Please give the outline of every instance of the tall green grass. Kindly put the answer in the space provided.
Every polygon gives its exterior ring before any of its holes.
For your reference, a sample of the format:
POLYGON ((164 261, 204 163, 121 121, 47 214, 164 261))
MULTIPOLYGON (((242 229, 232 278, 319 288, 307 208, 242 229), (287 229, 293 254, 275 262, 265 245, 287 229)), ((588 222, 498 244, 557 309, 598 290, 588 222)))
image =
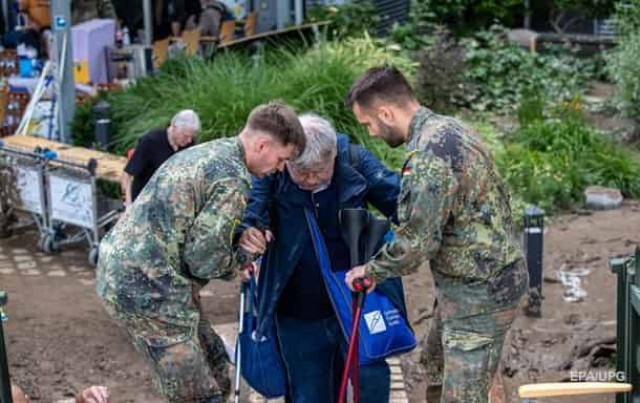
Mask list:
MULTIPOLYGON (((351 111, 344 107, 343 100, 354 80, 369 66, 386 63, 397 65, 411 77, 415 64, 401 54, 398 49, 386 48, 373 38, 365 37, 336 43, 324 42, 303 50, 276 50, 259 59, 236 53, 222 53, 210 62, 189 58, 179 58, 168 61, 155 77, 144 79, 123 91, 104 95, 110 104, 113 127, 112 151, 122 154, 136 144, 138 138, 151 128, 167 125, 172 115, 181 109, 188 108, 196 110, 202 121, 201 141, 236 135, 241 129, 249 113, 255 106, 273 99, 283 100, 300 112, 313 112, 332 120, 338 131, 350 135, 356 142, 364 144, 382 159, 394 167, 400 166, 402 158, 401 150, 393 150, 370 138, 356 121, 351 111)), ((86 145, 92 138, 90 104, 80 109, 74 125, 74 135, 77 143, 86 145)))

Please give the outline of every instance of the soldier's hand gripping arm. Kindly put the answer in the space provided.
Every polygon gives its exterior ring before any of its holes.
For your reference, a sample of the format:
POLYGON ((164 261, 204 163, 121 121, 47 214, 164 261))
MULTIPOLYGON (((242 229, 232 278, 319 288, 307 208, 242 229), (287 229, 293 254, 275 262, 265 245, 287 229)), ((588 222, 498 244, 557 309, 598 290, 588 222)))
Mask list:
POLYGON ((398 214, 400 225, 392 242, 385 244, 367 265, 365 272, 367 276, 379 283, 388 277, 404 275, 412 273, 422 264, 436 254, 442 241, 442 230, 450 216, 458 186, 457 180, 448 164, 428 151, 422 151, 414 154, 409 158, 403 170, 403 180, 398 207, 398 214))

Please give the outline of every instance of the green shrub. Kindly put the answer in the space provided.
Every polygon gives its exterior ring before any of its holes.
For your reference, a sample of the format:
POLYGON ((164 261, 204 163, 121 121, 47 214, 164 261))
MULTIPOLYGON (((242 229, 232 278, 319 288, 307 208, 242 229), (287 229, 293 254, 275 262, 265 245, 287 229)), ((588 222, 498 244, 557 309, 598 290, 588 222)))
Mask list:
MULTIPOLYGON (((193 108, 200 116, 203 128, 199 141, 235 135, 241 130, 249 113, 255 106, 273 99, 280 99, 290 104, 299 112, 311 111, 332 120, 338 130, 348 134, 356 141, 365 145, 391 166, 400 167, 403 158, 401 150, 393 150, 368 136, 363 127, 357 123, 352 113, 344 107, 343 100, 354 80, 369 66, 385 63, 397 65, 411 78, 415 65, 396 49, 381 47, 377 40, 366 37, 350 39, 340 43, 327 42, 303 52, 279 50, 257 62, 247 56, 230 53, 219 54, 211 63, 191 58, 170 59, 156 76, 144 79, 121 92, 105 95, 110 105, 114 132, 111 147, 112 151, 122 154, 136 144, 138 138, 152 128, 167 125, 172 115, 182 108, 193 108)), ((93 137, 92 114, 89 105, 75 118, 74 140, 80 142, 93 137)))
POLYGON ((527 125, 522 127, 510 138, 502 152, 496 154, 498 166, 505 180, 513 191, 526 202, 536 204, 551 212, 560 209, 568 208, 582 201, 584 189, 591 185, 609 186, 619 188, 626 197, 637 197, 640 193, 640 161, 637 156, 592 129, 580 115, 579 105, 574 102, 566 104, 549 119, 532 121, 527 125))
POLYGON ((469 105, 476 110, 493 110, 502 111, 515 109, 520 102, 521 95, 529 88, 536 86, 544 88, 545 98, 556 100, 570 99, 586 90, 590 77, 584 69, 586 61, 575 57, 563 49, 552 49, 551 53, 544 54, 534 53, 510 43, 507 38, 505 29, 496 25, 491 30, 481 32, 465 42, 467 46, 466 63, 466 78, 468 82, 467 92, 469 105))
POLYGON ((635 33, 630 33, 622 37, 619 42, 617 48, 610 53, 607 60, 607 68, 609 75, 614 83, 616 83, 620 100, 620 104, 623 111, 630 116, 640 121, 640 62, 640 29, 635 33))
POLYGON ((375 4, 370 0, 352 0, 342 5, 316 5, 310 9, 306 18, 307 22, 317 22, 332 21, 329 32, 332 39, 342 39, 355 36, 360 36, 364 33, 374 33, 380 21, 380 14, 375 4))

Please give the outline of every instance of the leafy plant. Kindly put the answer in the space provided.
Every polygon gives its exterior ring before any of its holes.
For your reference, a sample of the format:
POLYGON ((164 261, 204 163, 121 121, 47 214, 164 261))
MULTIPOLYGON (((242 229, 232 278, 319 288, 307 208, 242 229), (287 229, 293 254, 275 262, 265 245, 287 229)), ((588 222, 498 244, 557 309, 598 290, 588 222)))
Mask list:
POLYGON ((342 5, 317 5, 309 10, 307 17, 307 22, 314 22, 331 21, 332 25, 330 29, 332 39, 341 39, 354 36, 359 36, 365 33, 374 33, 377 26, 381 19, 376 5, 370 0, 353 0, 342 5))
POLYGON ((636 197, 640 194, 640 161, 637 156, 590 128, 581 114, 581 108, 578 99, 558 106, 549 120, 538 119, 522 127, 512 136, 502 152, 496 154, 499 169, 511 189, 527 203, 534 203, 551 212, 571 206, 582 201, 584 189, 590 185, 599 185, 619 188, 625 196, 636 197))
POLYGON ((406 26, 398 26, 392 33, 391 38, 398 43, 406 45, 408 49, 417 50, 420 42, 430 42, 426 36, 436 26, 444 26, 458 37, 466 36, 470 33, 487 28, 495 22, 510 25, 513 21, 522 6, 522 0, 479 0, 475 1, 463 0, 450 0, 446 1, 436 0, 412 0, 411 5, 409 20, 406 26))
POLYGON ((614 16, 618 30, 622 36, 636 34, 640 28, 640 0, 626 0, 617 2, 615 8, 616 11, 614 16))
POLYGON ((474 110, 507 110, 516 108, 525 89, 536 85, 544 89, 546 98, 555 100, 570 99, 577 94, 584 92, 591 77, 584 70, 585 61, 574 56, 564 49, 553 51, 547 54, 534 53, 510 43, 507 38, 505 28, 496 25, 490 30, 481 32, 464 42, 467 47, 465 76, 471 86, 467 91, 467 101, 474 110))
POLYGON ((620 106, 625 113, 639 121, 640 119, 640 65, 637 60, 640 60, 640 30, 634 34, 629 33, 623 36, 619 42, 617 48, 608 55, 607 64, 607 71, 613 82, 617 84, 618 96, 620 99, 620 106))
POLYGON ((448 31, 442 29, 437 35, 434 46, 422 50, 417 54, 420 65, 416 77, 417 82, 416 91, 418 97, 422 103, 439 112, 443 113, 451 111, 454 107, 463 103, 466 91, 465 72, 465 49, 450 36, 448 31))

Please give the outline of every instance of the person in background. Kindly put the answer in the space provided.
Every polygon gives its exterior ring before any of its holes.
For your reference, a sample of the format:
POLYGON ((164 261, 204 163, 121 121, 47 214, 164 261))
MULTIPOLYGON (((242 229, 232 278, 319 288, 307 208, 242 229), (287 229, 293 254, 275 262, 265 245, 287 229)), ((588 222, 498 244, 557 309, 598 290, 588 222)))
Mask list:
POLYGON ((200 119, 194 110, 182 110, 173 117, 169 127, 153 129, 141 138, 131 158, 127 164, 121 177, 121 185, 122 191, 125 196, 125 204, 127 208, 134 202, 138 195, 155 172, 164 162, 177 152, 193 145, 195 138, 201 128, 200 119))
POLYGON ((202 12, 200 18, 200 24, 201 34, 204 36, 210 36, 219 37, 222 22, 233 19, 233 15, 223 2, 216 0, 202 0, 202 12))

